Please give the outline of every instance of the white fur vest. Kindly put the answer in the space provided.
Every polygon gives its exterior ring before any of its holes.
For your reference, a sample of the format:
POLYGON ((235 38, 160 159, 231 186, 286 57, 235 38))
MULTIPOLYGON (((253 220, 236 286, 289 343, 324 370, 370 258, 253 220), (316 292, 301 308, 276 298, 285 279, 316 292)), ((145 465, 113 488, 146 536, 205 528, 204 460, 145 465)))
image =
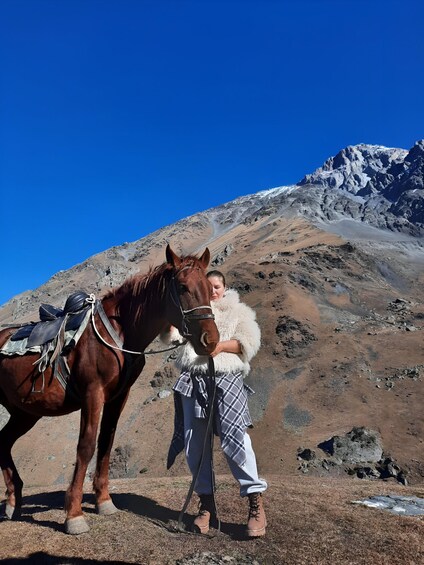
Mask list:
MULTIPOLYGON (((223 352, 214 357, 215 371, 220 372, 241 372, 245 375, 249 373, 250 367, 249 362, 259 350, 261 338, 260 330, 256 320, 256 315, 253 309, 240 301, 237 291, 227 288, 223 297, 218 301, 212 301, 211 306, 220 335, 220 341, 225 341, 237 338, 241 345, 242 352, 238 354, 223 352)), ((197 356, 191 344, 187 344, 180 348, 175 364, 180 370, 193 370, 204 373, 208 371, 207 356, 197 356)), ((161 339, 167 343, 182 338, 175 327, 161 339)))

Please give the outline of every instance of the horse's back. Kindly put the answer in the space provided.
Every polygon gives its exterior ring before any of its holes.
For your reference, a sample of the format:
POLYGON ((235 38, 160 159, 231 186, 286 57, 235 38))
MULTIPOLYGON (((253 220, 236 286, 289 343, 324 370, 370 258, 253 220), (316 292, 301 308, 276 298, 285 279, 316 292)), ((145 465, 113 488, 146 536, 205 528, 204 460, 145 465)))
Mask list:
POLYGON ((13 334, 16 331, 17 327, 13 327, 11 328, 10 327, 0 330, 0 350, 1 350, 8 340, 13 334))

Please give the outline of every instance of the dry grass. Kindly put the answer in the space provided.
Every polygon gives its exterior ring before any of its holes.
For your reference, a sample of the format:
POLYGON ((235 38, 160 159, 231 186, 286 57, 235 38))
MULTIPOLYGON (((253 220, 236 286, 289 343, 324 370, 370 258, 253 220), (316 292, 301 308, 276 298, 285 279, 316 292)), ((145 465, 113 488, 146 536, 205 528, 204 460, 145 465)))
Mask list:
MULTIPOLYGON (((246 502, 238 498, 238 489, 230 476, 219 476, 217 498, 222 525, 221 532, 211 537, 175 532, 174 528, 189 485, 189 478, 169 478, 126 480, 112 481, 114 502, 123 511, 112 517, 99 517, 95 513, 90 494, 84 496, 84 510, 91 529, 89 533, 76 537, 68 536, 63 533, 64 514, 62 509, 64 492, 51 489, 31 489, 26 491, 22 522, 1 522, 0 558, 6 563, 84 564, 105 563, 129 563, 169 565, 198 551, 231 556, 247 556, 263 565, 333 564, 424 564, 423 520, 419 517, 398 516, 385 512, 351 504, 351 501, 377 494, 396 494, 424 496, 424 487, 403 487, 392 482, 364 481, 357 479, 326 479, 310 477, 270 477, 270 486, 265 499, 269 529, 265 538, 250 541, 244 538, 244 524, 246 517, 246 502)), ((196 501, 192 500, 186 520, 188 526, 196 510, 196 501)))

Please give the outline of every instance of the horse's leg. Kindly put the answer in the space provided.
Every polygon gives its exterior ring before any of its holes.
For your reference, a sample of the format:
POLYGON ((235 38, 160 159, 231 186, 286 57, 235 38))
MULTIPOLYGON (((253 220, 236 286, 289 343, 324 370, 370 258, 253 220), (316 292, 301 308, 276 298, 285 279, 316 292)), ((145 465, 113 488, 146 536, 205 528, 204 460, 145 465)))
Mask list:
POLYGON ((22 495, 23 481, 19 475, 11 455, 12 448, 17 439, 18 439, 30 430, 41 417, 36 416, 20 411, 12 410, 9 420, 0 432, 0 464, 3 474, 6 487, 6 499, 5 508, 3 516, 9 519, 16 519, 20 517, 22 501, 22 495))
POLYGON ((82 501, 83 485, 89 462, 94 454, 96 438, 101 411, 103 404, 103 394, 99 391, 92 392, 88 391, 85 394, 85 399, 81 411, 80 434, 77 449, 77 457, 72 481, 67 491, 65 501, 65 509, 66 513, 65 528, 66 533, 73 534, 80 534, 89 531, 89 527, 83 516, 81 505, 82 501))
POLYGON ((109 492, 109 469, 110 455, 119 418, 127 400, 129 390, 127 393, 109 403, 105 404, 101 424, 98 441, 97 460, 96 470, 93 482, 93 489, 95 493, 97 510, 99 514, 105 515, 109 515, 118 511, 111 499, 109 492))

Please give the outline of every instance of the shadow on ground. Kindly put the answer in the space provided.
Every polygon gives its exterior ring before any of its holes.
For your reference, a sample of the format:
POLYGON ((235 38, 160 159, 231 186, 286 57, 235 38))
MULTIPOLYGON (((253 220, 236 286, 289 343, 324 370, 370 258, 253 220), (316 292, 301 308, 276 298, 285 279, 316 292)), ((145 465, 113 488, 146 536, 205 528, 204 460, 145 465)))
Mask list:
MULTIPOLYGON (((125 510, 146 518, 171 531, 177 531, 178 523, 180 512, 171 509, 161 505, 149 498, 139 495, 131 493, 123 493, 119 494, 115 493, 113 497, 114 502, 119 509, 125 510)), ((221 522, 220 527, 220 531, 235 540, 242 540, 247 539, 245 535, 245 526, 236 523, 228 522, 221 522)), ((182 522, 186 531, 190 532, 194 518, 193 514, 184 514, 182 522)), ((219 533, 217 521, 211 521, 211 537, 219 533)))
MULTIPOLYGON (((114 493, 113 498, 115 504, 120 510, 129 512, 145 518, 162 528, 172 532, 177 532, 180 512, 162 505, 150 498, 132 493, 114 493)), ((59 490, 51 492, 34 494, 24 497, 20 521, 31 523, 35 522, 40 526, 59 532, 63 532, 63 524, 53 520, 46 520, 40 519, 40 514, 53 510, 64 510, 65 491, 59 490)), ((217 520, 211 522, 210 538, 221 533, 227 535, 232 539, 241 541, 247 539, 245 535, 245 526, 237 523, 222 521, 219 525, 217 520)), ((90 514, 96 514, 93 494, 83 494, 83 513, 90 514)), ((194 519, 194 515, 185 513, 181 521, 184 531, 191 533, 192 524, 194 519)))
POLYGON ((133 565, 133 563, 122 561, 113 560, 111 561, 70 557, 53 555, 43 552, 37 552, 29 555, 25 558, 11 558, 2 560, 2 564, 7 565, 27 564, 36 565, 81 565, 96 565, 94 564, 111 565, 117 564, 126 565, 133 565))

